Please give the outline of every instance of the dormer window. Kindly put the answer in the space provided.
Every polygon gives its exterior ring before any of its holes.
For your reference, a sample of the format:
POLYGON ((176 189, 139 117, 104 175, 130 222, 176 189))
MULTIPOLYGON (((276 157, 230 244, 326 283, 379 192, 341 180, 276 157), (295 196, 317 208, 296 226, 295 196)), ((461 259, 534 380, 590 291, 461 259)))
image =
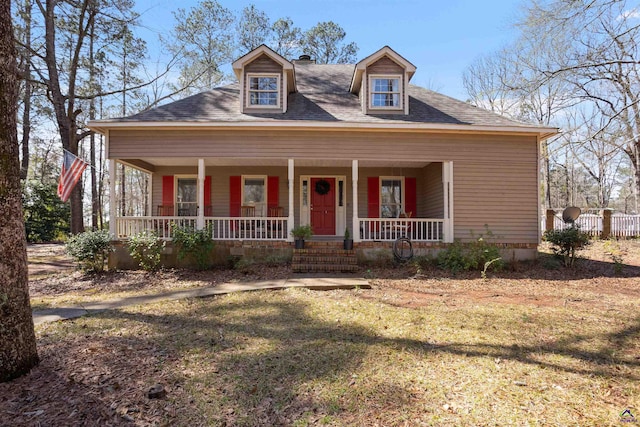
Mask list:
POLYGON ((247 74, 248 83, 247 92, 247 107, 270 108, 280 108, 280 74, 247 74))
POLYGON ((370 76, 370 108, 375 109, 402 109, 401 96, 402 85, 401 76, 375 76, 370 76))

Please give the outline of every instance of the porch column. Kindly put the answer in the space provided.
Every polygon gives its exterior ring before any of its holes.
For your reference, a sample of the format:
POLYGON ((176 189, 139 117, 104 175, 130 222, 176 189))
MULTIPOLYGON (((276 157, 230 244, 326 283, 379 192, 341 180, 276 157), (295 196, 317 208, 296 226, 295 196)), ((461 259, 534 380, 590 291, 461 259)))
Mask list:
POLYGON ((294 227, 294 159, 288 159, 288 209, 287 232, 287 241, 292 242, 293 240, 291 233, 294 227))
POLYGON ((116 219, 116 163, 115 159, 109 159, 109 233, 112 239, 116 239, 116 226, 117 228, 116 219))
POLYGON ((204 227, 204 209, 205 211, 204 202, 204 190, 205 174, 205 170, 204 159, 198 159, 198 184, 197 186, 198 190, 197 201, 198 206, 197 215, 197 229, 202 230, 204 227))
POLYGON ((153 216, 153 202, 152 198, 153 190, 153 173, 147 172, 148 181, 147 182, 147 216, 153 216))
POLYGON ((449 161, 450 162, 443 162, 443 166, 442 170, 443 176, 442 176, 444 200, 444 214, 443 237, 443 241, 446 243, 452 243, 454 240, 454 230, 453 223, 454 219, 453 210, 453 163, 449 161))
POLYGON ((358 160, 352 160, 352 182, 353 206, 352 210, 353 210, 352 234, 354 242, 360 242, 361 240, 359 224, 358 205, 358 183, 359 167, 358 160))

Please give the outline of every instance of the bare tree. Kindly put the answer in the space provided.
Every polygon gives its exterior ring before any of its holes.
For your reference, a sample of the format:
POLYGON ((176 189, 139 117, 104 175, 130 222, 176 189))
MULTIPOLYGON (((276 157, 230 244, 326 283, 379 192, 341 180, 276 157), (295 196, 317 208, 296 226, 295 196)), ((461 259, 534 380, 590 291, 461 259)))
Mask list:
POLYGON ((22 213, 19 156, 16 128, 16 120, 18 100, 18 73, 11 16, 10 0, 0 0, 0 166, 0 234, 0 326, 0 383, 23 375, 39 362, 31 310, 29 300, 25 233, 22 213))
MULTIPOLYGON (((588 139, 599 138, 601 134, 619 136, 607 140, 627 155, 634 169, 636 183, 640 182, 640 77, 639 73, 640 55, 640 22, 635 17, 638 11, 637 4, 623 0, 611 0, 598 2, 589 0, 559 0, 547 3, 534 3, 526 10, 526 17, 522 24, 524 30, 531 31, 534 27, 537 34, 544 34, 549 38, 560 37, 571 41, 564 49, 554 51, 553 61, 538 68, 540 85, 557 80, 572 85, 576 98, 601 114, 604 119, 599 129, 595 129, 588 139)), ((640 186, 636 185, 636 199, 640 198, 640 186)))

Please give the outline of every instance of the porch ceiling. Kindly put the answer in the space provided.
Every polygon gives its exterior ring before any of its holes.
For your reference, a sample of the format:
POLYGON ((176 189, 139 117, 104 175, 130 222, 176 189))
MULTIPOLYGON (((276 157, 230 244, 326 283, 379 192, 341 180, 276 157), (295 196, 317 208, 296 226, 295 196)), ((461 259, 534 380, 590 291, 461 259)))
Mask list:
MULTIPOLYGON (((288 164, 287 159, 279 158, 274 159, 268 158, 205 158, 205 166, 280 166, 287 167, 288 164)), ((432 162, 426 161, 402 161, 396 160, 392 161, 376 160, 359 160, 359 167, 383 167, 406 168, 420 168, 425 166, 432 162)), ((351 168, 352 164, 352 159, 295 159, 295 167, 342 167, 351 168)), ((160 158, 149 157, 137 159, 154 166, 197 166, 198 162, 198 158, 180 158, 182 157, 160 158)))

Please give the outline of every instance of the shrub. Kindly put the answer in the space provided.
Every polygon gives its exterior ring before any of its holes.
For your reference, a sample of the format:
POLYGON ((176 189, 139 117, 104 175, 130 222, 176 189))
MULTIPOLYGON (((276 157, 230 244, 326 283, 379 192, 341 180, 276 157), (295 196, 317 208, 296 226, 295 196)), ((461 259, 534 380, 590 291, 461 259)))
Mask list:
POLYGON ((563 258, 565 266, 569 267, 573 267, 576 259, 576 251, 588 246, 591 242, 588 234, 580 230, 579 226, 575 226, 575 225, 563 230, 547 230, 544 234, 544 239, 552 244, 552 251, 558 256, 563 258))
POLYGON ((210 226, 198 230, 192 227, 181 227, 173 224, 173 242, 178 251, 177 253, 179 261, 190 257, 195 263, 197 268, 201 270, 207 269, 211 267, 211 253, 216 244, 212 239, 212 230, 210 226))
POLYGON ((99 230, 97 231, 89 231, 71 236, 66 243, 66 250, 69 255, 76 260, 80 268, 85 271, 100 272, 104 271, 104 267, 108 257, 109 253, 113 250, 109 233, 105 230, 99 230))
POLYGON ((160 264, 161 254, 165 246, 166 242, 158 238, 157 233, 148 231, 144 231, 129 238, 126 243, 128 251, 132 257, 138 264, 142 268, 147 271, 152 271, 157 269, 160 264))
POLYGON ((491 266, 497 270, 501 269, 504 265, 498 247, 487 240, 494 236, 488 229, 486 233, 487 238, 482 235, 467 243, 456 241, 450 245, 444 250, 439 252, 437 258, 437 263, 440 268, 447 269, 454 273, 461 271, 474 270, 482 271, 485 277, 487 269, 491 266))
POLYGON ((33 180, 29 180, 25 185, 23 191, 23 208, 26 236, 28 242, 48 242, 61 239, 69 233, 69 226, 68 219, 70 215, 70 207, 68 203, 62 202, 56 193, 57 184, 46 184, 33 180))

